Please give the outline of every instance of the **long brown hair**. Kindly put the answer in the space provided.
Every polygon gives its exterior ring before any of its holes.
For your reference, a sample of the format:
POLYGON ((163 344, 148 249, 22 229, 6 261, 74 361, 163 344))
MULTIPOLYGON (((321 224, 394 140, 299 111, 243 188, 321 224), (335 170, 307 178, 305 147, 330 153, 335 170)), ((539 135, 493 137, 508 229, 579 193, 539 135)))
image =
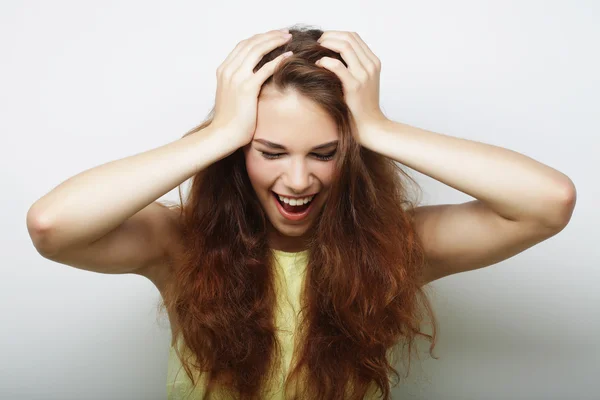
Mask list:
MULTIPOLYGON (((296 26, 289 30, 294 36, 288 43, 264 56, 254 71, 284 52, 292 50, 294 54, 283 62, 264 84, 295 91, 316 103, 336 121, 340 136, 334 183, 317 221, 307 249, 309 254, 301 300, 301 317, 297 326, 297 363, 290 368, 285 387, 296 379, 303 383, 295 388, 295 399, 363 399, 370 385, 376 384, 386 400, 390 398, 389 373, 399 376, 393 365, 404 349, 408 349, 408 373, 415 338, 420 335, 431 341, 429 351, 432 356, 436 340, 436 320, 426 294, 421 287, 424 254, 413 224, 414 203, 409 198, 406 182, 416 183, 394 161, 360 146, 353 138, 354 120, 344 100, 342 84, 335 74, 313 64, 322 56, 334 57, 345 63, 338 53, 320 46, 317 40, 324 31, 296 26), (424 317, 423 308, 432 319, 433 335, 420 331, 424 317)), ((191 355, 187 358, 175 347, 188 376, 197 385, 194 372, 207 373, 206 395, 219 388, 225 388, 232 397, 242 399, 259 399, 263 390, 275 375, 274 361, 281 357, 274 320, 276 297, 273 254, 267 240, 267 217, 249 181, 242 148, 216 162, 191 179, 189 197, 179 205, 183 243, 172 259, 170 279, 164 292, 162 304, 174 318, 173 336, 181 335, 191 355)), ((190 135, 210 125, 214 114, 214 107, 205 121, 184 135, 190 135)))

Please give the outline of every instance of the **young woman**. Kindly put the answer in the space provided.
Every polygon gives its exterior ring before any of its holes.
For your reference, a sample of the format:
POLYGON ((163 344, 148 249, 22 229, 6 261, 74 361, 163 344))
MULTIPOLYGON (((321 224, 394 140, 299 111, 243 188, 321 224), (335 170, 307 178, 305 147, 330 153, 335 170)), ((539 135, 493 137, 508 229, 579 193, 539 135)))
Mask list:
POLYGON ((217 70, 216 104, 206 121, 178 140, 158 148, 93 168, 67 180, 35 203, 28 213, 28 230, 37 249, 45 257, 67 265, 103 273, 134 273, 148 277, 160 291, 173 333, 167 386, 170 398, 263 398, 338 399, 390 398, 390 374, 399 375, 394 366, 399 357, 409 362, 417 336, 431 341, 431 356, 436 340, 435 318, 422 286, 441 277, 492 265, 515 255, 561 231, 570 220, 577 194, 569 177, 524 155, 498 147, 430 132, 387 119, 379 108, 380 61, 356 33, 299 28, 258 34, 239 43, 217 70), (466 203, 417 207, 409 198, 408 183, 413 182, 398 164, 408 166, 477 199, 466 203), (191 177, 189 198, 170 208, 156 200, 191 177), (433 335, 420 331, 425 315, 433 322, 433 335))

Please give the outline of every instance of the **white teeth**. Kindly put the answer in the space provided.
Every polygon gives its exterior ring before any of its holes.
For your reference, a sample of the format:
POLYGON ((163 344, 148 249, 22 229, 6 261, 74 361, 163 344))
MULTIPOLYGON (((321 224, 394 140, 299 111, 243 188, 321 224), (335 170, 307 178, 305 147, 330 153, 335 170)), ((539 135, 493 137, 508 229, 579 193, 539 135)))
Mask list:
POLYGON ((299 206, 307 203, 311 201, 314 197, 315 196, 311 196, 299 199, 289 199, 289 198, 278 195, 279 199, 283 202, 287 204, 289 204, 293 206, 299 206))

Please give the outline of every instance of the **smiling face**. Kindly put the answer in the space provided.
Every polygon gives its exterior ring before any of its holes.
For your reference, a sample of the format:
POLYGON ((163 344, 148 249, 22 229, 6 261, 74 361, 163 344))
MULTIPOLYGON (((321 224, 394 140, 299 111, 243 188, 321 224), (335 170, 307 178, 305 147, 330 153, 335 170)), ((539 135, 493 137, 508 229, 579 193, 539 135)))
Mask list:
POLYGON ((282 93, 270 87, 264 87, 258 101, 257 124, 252 142, 244 147, 245 160, 249 179, 266 214, 269 221, 269 244, 273 248, 285 251, 298 251, 303 249, 307 236, 326 200, 333 175, 339 134, 335 121, 312 101, 291 90, 282 93), (295 209, 289 205, 282 205, 276 194, 290 198, 306 198, 318 194, 306 206, 295 209), (308 210, 304 212, 299 211, 308 206, 308 210))

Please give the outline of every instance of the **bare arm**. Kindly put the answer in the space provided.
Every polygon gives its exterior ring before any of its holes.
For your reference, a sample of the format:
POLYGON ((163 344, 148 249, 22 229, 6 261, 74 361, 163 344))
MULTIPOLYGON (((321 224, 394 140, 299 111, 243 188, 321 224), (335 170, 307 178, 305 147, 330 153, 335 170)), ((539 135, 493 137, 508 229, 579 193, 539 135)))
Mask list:
POLYGON ((209 127, 157 148, 98 166, 80 173, 65 181, 34 203, 27 213, 27 224, 33 243, 41 254, 50 255, 72 247, 82 247, 95 241, 114 230, 135 214, 192 176, 216 161, 232 153, 235 149, 223 139, 223 132, 209 127))
POLYGON ((33 204, 27 215, 27 227, 36 249, 45 258, 78 268, 103 273, 138 273, 152 280, 160 290, 165 278, 164 262, 179 240, 179 222, 168 209, 155 200, 215 162, 227 156, 251 141, 256 127, 257 97, 263 84, 289 52, 279 55, 254 72, 253 68, 264 55, 288 41, 291 36, 275 30, 241 41, 217 70, 217 90, 214 117, 210 126, 161 147, 99 166, 83 172, 65 181, 33 204))

